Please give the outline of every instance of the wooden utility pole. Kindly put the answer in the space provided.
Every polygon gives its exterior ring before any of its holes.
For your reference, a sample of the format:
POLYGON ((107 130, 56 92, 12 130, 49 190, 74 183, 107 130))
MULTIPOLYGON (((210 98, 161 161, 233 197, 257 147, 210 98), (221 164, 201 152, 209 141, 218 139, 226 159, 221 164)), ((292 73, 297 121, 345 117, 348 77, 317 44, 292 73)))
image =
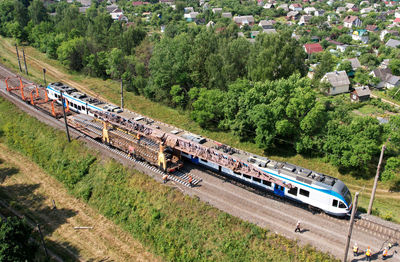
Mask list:
POLYGON ((120 81, 121 87, 121 108, 123 111, 124 105, 123 90, 123 82, 122 77, 120 81))
POLYGON ((69 142, 71 142, 68 126, 66 118, 65 108, 64 101, 65 103, 63 96, 63 91, 60 91, 61 100, 63 112, 64 119, 65 125, 68 141, 69 142))
POLYGON ((48 86, 47 85, 46 78, 46 70, 47 69, 43 68, 43 73, 44 87, 48 86))
POLYGON ((48 254, 45 244, 44 240, 43 235, 40 228, 40 224, 37 224, 37 228, 41 238, 41 242, 45 252, 45 254, 47 258, 49 257, 48 254))
POLYGON ((380 169, 383 158, 384 152, 386 148, 385 143, 382 147, 381 153, 380 156, 379 161, 375 178, 373 187, 369 204, 367 214, 370 215, 372 210, 372 207, 374 199, 377 186, 378 178, 379 180, 380 169))
POLYGON ((15 45, 17 57, 20 71, 22 74, 22 69, 20 59, 17 45, 15 45))
POLYGON ((354 221, 355 214, 357 211, 358 198, 359 192, 356 192, 355 194, 353 206, 349 226, 348 234, 345 248, 344 259, 343 261, 346 262, 347 260, 348 251, 349 249, 352 232, 354 221))
POLYGON ((28 75, 28 70, 27 66, 26 61, 24 50, 24 48, 22 48, 23 54, 24 63, 25 67, 26 74, 28 75))

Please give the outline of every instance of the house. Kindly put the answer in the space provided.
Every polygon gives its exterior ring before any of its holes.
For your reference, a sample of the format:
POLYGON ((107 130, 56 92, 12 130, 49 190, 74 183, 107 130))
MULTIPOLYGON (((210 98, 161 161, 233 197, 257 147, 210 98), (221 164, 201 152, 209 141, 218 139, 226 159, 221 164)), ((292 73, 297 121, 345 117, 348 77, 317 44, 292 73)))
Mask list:
POLYGON ((222 13, 222 8, 213 8, 212 11, 214 14, 218 13, 222 13))
POLYGON ((348 77, 345 71, 336 71, 334 72, 330 72, 325 74, 323 78, 322 77, 321 82, 326 82, 330 84, 330 87, 326 90, 325 90, 328 95, 335 95, 337 94, 349 92, 349 88, 350 82, 348 77))
POLYGON ((262 7, 265 9, 271 9, 275 8, 275 4, 273 3, 267 3, 262 7))
POLYGON ((118 18, 118 21, 127 22, 128 22, 128 18, 124 15, 120 15, 118 18))
POLYGON ((354 89, 355 90, 350 93, 350 98, 352 102, 361 102, 368 101, 370 98, 371 93, 370 89, 366 86, 362 86, 364 87, 358 87, 354 89))
POLYGON ((393 24, 397 26, 398 26, 400 22, 400 18, 396 18, 393 20, 393 24))
POLYGON ((365 44, 367 44, 369 39, 368 32, 368 31, 364 29, 360 29, 358 30, 354 30, 352 35, 352 39, 356 41, 360 41, 365 44))
POLYGON ((367 31, 370 32, 376 32, 380 29, 375 25, 367 25, 366 28, 367 31))
POLYGON ((380 36, 380 40, 383 41, 385 40, 385 36, 388 34, 390 34, 394 36, 399 36, 399 32, 395 30, 390 30, 384 29, 383 31, 382 29, 380 36))
POLYGON ((324 16, 325 12, 325 10, 321 10, 323 9, 319 10, 318 10, 314 12, 314 15, 317 16, 324 16))
POLYGON ((251 31, 250 37, 253 39, 256 38, 257 34, 258 36, 260 32, 258 31, 251 31))
POLYGON ((232 17, 232 13, 230 12, 223 12, 221 15, 221 17, 227 18, 231 19, 232 17))
POLYGON ((298 12, 302 11, 302 5, 298 3, 294 3, 290 5, 289 4, 289 9, 293 11, 298 11, 298 12))
POLYGON ((236 24, 241 27, 245 25, 253 26, 254 24, 254 17, 251 15, 247 15, 249 16, 235 16, 233 19, 236 24))
POLYGON ((362 23, 362 21, 356 16, 352 16, 348 15, 350 16, 346 16, 344 20, 343 19, 344 27, 351 28, 354 26, 355 27, 360 27, 362 23))
POLYGON ((384 59, 381 63, 379 67, 380 68, 384 69, 389 67, 390 61, 390 59, 384 59))
POLYGON ((137 1, 133 1, 132 4, 132 6, 138 6, 150 4, 149 2, 137 1))
POLYGON ((376 87, 377 88, 386 88, 390 89, 396 87, 398 87, 400 84, 400 77, 392 75, 390 68, 384 68, 386 69, 378 68, 369 73, 372 75, 372 76, 380 79, 380 81, 376 87))
POLYGON ((118 20, 119 16, 123 15, 123 11, 121 9, 117 8, 113 10, 110 14, 113 20, 118 20))
POLYGON ((306 52, 306 53, 310 55, 314 53, 323 52, 323 50, 322 46, 318 43, 311 43, 307 44, 303 44, 305 45, 303 46, 306 52))
POLYGON ((306 7, 305 9, 304 7, 304 12, 308 15, 313 15, 316 11, 317 10, 313 7, 306 7))
POLYGON ((194 8, 192 7, 185 7, 184 9, 184 13, 187 14, 193 12, 194 12, 194 8))
POLYGON ((273 23, 270 19, 269 21, 265 20, 261 20, 258 25, 259 26, 263 28, 264 29, 271 29, 275 28, 273 26, 273 23))
POLYGON ((361 68, 361 65, 358 59, 356 58, 349 58, 351 59, 347 59, 345 60, 350 61, 353 71, 358 70, 356 69, 361 68))
POLYGON ((309 24, 310 21, 312 17, 311 15, 305 15, 301 16, 301 17, 298 24, 301 25, 305 25, 309 24))
POLYGON ((344 7, 337 7, 336 12, 338 14, 345 12, 346 12, 346 8, 344 7))
POLYGON ((340 44, 342 45, 337 45, 336 49, 341 52, 342 52, 342 53, 346 51, 347 47, 349 47, 349 45, 345 44, 340 44))
POLYGON ((296 11, 291 11, 287 13, 286 18, 288 20, 298 20, 300 16, 300 13, 296 11))
POLYGON ((385 46, 395 48, 399 46, 400 45, 400 41, 398 40, 393 39, 389 39, 385 45, 385 46))
POLYGON ((375 12, 375 9, 371 7, 366 7, 368 8, 364 8, 360 10, 361 15, 362 14, 366 14, 371 12, 375 12))
POLYGON ((185 18, 187 22, 191 22, 195 21, 197 17, 199 14, 199 12, 191 12, 187 14, 184 14, 184 18, 185 18))
POLYGON ((396 11, 394 15, 396 19, 397 18, 400 18, 400 11, 396 11))
POLYGON ((352 3, 347 3, 345 6, 346 9, 349 10, 354 8, 355 6, 356 8, 356 5, 352 3))
POLYGON ((269 34, 273 33, 277 33, 278 32, 274 29, 263 29, 263 33, 269 34))
POLYGON ((289 11, 289 9, 288 4, 282 4, 278 6, 277 9, 282 9, 287 12, 289 11))
POLYGON ((361 6, 365 5, 363 6, 368 6, 370 4, 369 1, 361 1, 359 5, 361 6))

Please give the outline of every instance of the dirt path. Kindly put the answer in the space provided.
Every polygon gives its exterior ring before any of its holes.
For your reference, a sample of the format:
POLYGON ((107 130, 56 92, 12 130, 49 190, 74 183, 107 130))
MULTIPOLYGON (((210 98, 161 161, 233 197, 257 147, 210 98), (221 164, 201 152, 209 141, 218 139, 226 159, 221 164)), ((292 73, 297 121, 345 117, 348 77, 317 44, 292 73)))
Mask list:
POLYGON ((21 155, 9 150, 5 145, 0 144, 0 171, 10 170, 10 166, 15 167, 14 172, 0 172, 0 176, 1 190, 6 192, 9 197, 23 207, 23 213, 31 213, 37 221, 41 223, 47 239, 52 242, 54 242, 75 253, 80 259, 94 261, 156 261, 160 260, 147 251, 139 242, 135 240, 128 234, 124 232, 114 224, 81 201, 69 195, 62 185, 57 181, 48 175, 39 167, 21 155), (92 230, 84 229, 80 230, 73 229, 80 226, 93 226, 92 230), (57 207, 56 211, 51 209, 53 198, 57 207))
POLYGON ((377 98, 375 99, 379 98, 384 102, 396 107, 400 108, 400 105, 390 101, 383 98, 381 98, 373 94, 371 94, 372 99, 373 98, 377 98))

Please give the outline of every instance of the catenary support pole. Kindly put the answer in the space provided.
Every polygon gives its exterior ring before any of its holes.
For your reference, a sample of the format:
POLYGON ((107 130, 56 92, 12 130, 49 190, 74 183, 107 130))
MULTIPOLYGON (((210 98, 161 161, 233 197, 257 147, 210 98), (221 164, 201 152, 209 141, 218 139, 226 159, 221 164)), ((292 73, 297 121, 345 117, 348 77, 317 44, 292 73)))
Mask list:
POLYGON ((345 249, 344 257, 343 261, 346 262, 347 260, 348 251, 349 249, 352 232, 354 221, 355 214, 357 211, 358 198, 359 192, 356 192, 355 195, 353 205, 349 227, 347 239, 345 249))
POLYGON ((20 60, 19 53, 17 45, 15 45, 17 57, 20 71, 22 74, 22 69, 20 60))
POLYGON ((63 94, 62 90, 60 93, 61 97, 62 107, 64 119, 66 131, 67 136, 68 140, 68 142, 71 142, 68 126, 66 118, 65 107, 65 103, 63 95, 63 94))
POLYGON ((41 238, 41 242, 45 252, 45 254, 47 258, 49 257, 48 254, 45 244, 44 240, 43 235, 40 228, 40 224, 37 224, 37 228, 41 238))
POLYGON ((383 144, 380 156, 379 161, 375 178, 373 187, 369 204, 367 214, 370 215, 371 213, 374 199, 377 186, 378 178, 379 180, 380 169, 383 158, 384 152, 386 148, 385 144, 384 146, 383 144))
POLYGON ((24 63, 25 67, 26 75, 28 75, 28 68, 27 67, 25 55, 24 48, 22 48, 23 54, 24 63))
POLYGON ((120 81, 121 87, 121 108, 123 111, 124 105, 123 90, 123 81, 121 77, 121 83, 120 81))

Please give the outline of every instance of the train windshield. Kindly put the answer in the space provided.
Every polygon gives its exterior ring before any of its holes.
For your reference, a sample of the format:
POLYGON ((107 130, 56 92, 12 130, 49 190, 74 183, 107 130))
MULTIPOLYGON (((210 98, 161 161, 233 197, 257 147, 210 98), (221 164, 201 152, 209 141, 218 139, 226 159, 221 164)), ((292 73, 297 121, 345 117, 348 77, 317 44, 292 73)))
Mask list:
POLYGON ((345 186, 342 191, 342 193, 346 202, 347 206, 350 206, 352 201, 352 198, 350 192, 346 186, 345 186))

